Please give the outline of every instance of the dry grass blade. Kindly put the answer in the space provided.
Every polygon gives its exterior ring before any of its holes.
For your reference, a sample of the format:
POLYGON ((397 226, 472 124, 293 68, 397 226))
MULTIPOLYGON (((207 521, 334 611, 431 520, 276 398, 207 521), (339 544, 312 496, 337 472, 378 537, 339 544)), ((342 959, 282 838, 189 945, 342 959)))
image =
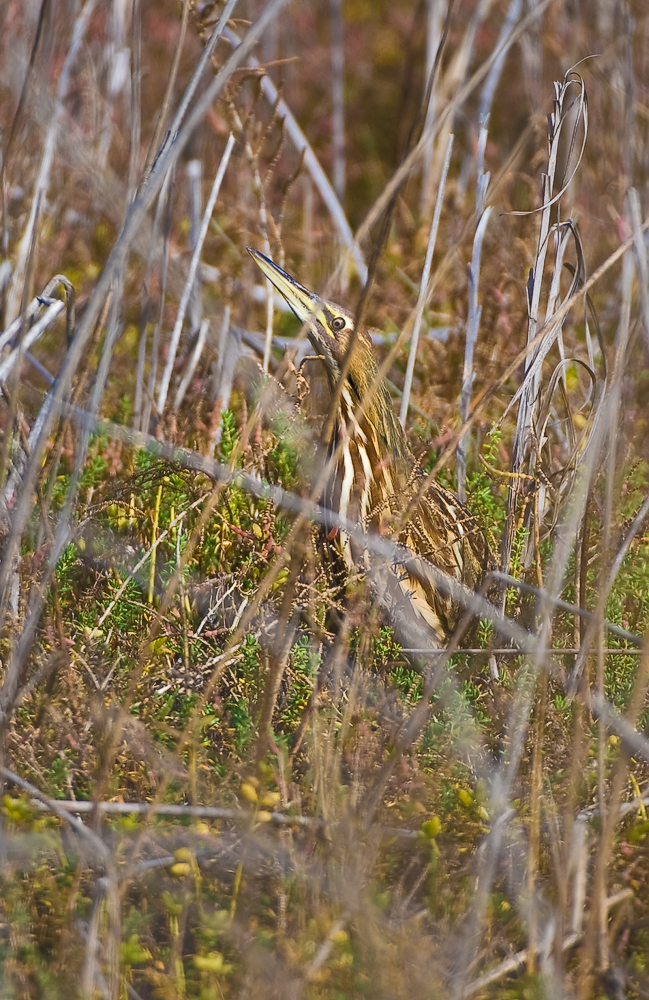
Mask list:
POLYGON ((451 132, 448 138, 443 166, 430 230, 414 320, 410 340, 408 357, 400 410, 400 423, 405 426, 407 418, 418 344, 424 309, 427 303, 431 268, 442 207, 447 176, 450 164, 454 136, 451 132))
MULTIPOLYGON (((483 239, 492 209, 490 205, 482 214, 476 230, 473 246, 472 261, 468 268, 469 305, 466 329, 462 390, 460 402, 460 417, 463 424, 467 420, 469 411, 474 378, 473 363, 475 347, 477 341, 482 309, 478 304, 478 290, 483 239)), ((466 440, 461 438, 457 449, 458 495, 462 502, 466 502, 465 480, 466 476, 466 440)), ((478 200, 483 201, 483 192, 479 191, 478 200)), ((486 140, 486 128, 483 132, 486 140)))
POLYGON ((189 270, 172 335, 165 366, 158 394, 157 406, 158 414, 162 415, 165 408, 168 391, 186 311, 193 289, 204 241, 235 142, 234 136, 230 134, 209 196, 192 256, 189 270))

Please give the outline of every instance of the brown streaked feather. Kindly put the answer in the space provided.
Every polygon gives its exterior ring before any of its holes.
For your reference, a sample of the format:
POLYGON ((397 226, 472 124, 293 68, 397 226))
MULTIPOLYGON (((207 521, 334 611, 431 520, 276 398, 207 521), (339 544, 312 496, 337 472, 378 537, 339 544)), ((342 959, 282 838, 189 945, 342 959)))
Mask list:
MULTIPOLYGON (((436 483, 418 497, 424 475, 408 447, 403 430, 393 410, 387 386, 384 381, 376 391, 376 400, 361 414, 362 392, 342 391, 336 444, 342 441, 342 455, 336 470, 330 500, 333 509, 339 509, 341 476, 353 469, 352 483, 346 514, 361 521, 366 529, 396 536, 401 544, 472 589, 478 589, 494 562, 483 532, 471 514, 453 493, 436 483), (418 498, 405 524, 400 522, 414 497, 418 498)), ((415 614, 424 624, 436 645, 443 644, 459 622, 462 610, 431 585, 404 573, 399 578, 399 589, 415 614)), ((366 339, 362 340, 352 359, 351 373, 354 384, 363 387, 367 393, 378 374, 375 357, 366 339)), ((337 543, 348 568, 369 563, 366 554, 355 550, 343 534, 337 543)))

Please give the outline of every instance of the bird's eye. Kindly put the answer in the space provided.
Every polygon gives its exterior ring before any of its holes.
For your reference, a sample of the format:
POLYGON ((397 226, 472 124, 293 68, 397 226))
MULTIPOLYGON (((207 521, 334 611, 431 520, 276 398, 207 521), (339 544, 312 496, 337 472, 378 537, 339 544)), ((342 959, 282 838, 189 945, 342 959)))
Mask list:
POLYGON ((345 328, 346 324, 345 319, 339 316, 332 319, 330 324, 331 328, 334 332, 339 332, 345 328))

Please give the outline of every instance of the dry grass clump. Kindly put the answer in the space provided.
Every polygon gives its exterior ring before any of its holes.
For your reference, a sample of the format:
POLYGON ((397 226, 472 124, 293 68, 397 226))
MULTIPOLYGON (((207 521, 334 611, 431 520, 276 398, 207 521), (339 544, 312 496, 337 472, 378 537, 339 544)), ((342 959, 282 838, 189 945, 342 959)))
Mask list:
MULTIPOLYGON (((344 997, 643 997, 649 994, 648 703, 649 547, 647 165, 647 11, 629 0, 481 3, 251 3, 10 3, 2 6, 2 331, 0 335, 0 642, 3 793, 0 886, 1 994, 13 997, 344 997), (343 580, 324 550, 336 518, 318 504, 319 436, 329 403, 328 386, 296 320, 273 298, 244 249, 256 245, 309 286, 354 307, 362 296, 380 362, 423 470, 460 493, 489 536, 501 567, 487 595, 460 595, 476 619, 471 634, 422 671, 378 611, 362 573, 343 580)), ((363 535, 363 544, 394 558, 390 540, 363 535)))

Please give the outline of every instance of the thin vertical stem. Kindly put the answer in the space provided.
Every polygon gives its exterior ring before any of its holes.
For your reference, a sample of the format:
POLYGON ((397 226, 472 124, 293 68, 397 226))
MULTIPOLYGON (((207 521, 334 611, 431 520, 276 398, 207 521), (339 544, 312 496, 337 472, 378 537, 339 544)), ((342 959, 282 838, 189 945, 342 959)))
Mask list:
MULTIPOLYGON (((169 258, 169 249, 172 215, 172 202, 174 178, 175 172, 173 168, 166 175, 158 200, 154 219, 153 240, 157 235, 160 217, 162 220, 162 257, 160 265, 158 317, 153 330, 151 349, 151 358, 148 376, 147 396, 145 401, 141 427, 144 432, 148 434, 153 403, 158 370, 160 333, 162 325, 165 303, 169 258)), ((144 283, 148 293, 148 278, 144 283)))
MULTIPOLYGON (((614 501, 620 397, 629 337, 633 278, 634 274, 634 260, 631 254, 627 254, 624 259, 622 276, 623 296, 620 324, 617 337, 615 365, 612 382, 609 416, 609 431, 603 518, 601 580, 600 591, 604 594, 609 571, 608 566, 612 532, 611 523, 614 501)), ((607 737, 607 725, 601 712, 598 719, 597 754, 598 786, 598 801, 600 821, 600 847, 596 872, 597 950, 600 971, 605 971, 609 964, 608 927, 606 900, 607 894, 607 818, 605 749, 607 737)), ((606 691, 604 641, 604 624, 605 612, 602 604, 598 629, 596 686, 599 703, 603 705, 606 691)))
POLYGON ((138 346, 138 356, 136 374, 136 383, 134 403, 133 425, 136 430, 141 430, 142 403, 143 399, 144 376, 147 340, 148 324, 146 324, 140 335, 138 346))
MULTIPOLYGON (((425 129, 426 131, 432 126, 438 106, 438 99, 435 85, 437 81, 433 76, 436 61, 442 37, 444 23, 447 16, 448 6, 448 0, 427 0, 426 76, 429 88, 428 101, 426 109, 425 129)), ((432 136, 428 141, 423 160, 424 164, 422 183, 421 202, 421 210, 426 216, 432 201, 433 154, 435 140, 432 136)))
POLYGON ((41 0, 35 35, 30 54, 27 70, 24 79, 17 107, 12 119, 8 135, 2 150, 0 169, 0 191, 2 218, 2 248, 4 256, 8 256, 9 248, 7 220, 6 189, 6 170, 18 124, 22 116, 22 112, 28 95, 33 72, 47 14, 50 4, 50 0, 41 0))
POLYGON ((152 548, 149 573, 148 603, 153 604, 155 588, 155 579, 157 555, 157 548, 156 544, 162 493, 162 484, 160 484, 157 491, 152 527, 151 544, 152 548))
MULTIPOLYGON (((478 334, 481 315, 481 307, 478 303, 478 291, 482 245, 485 231, 492 211, 491 205, 483 213, 476 230, 473 247, 472 262, 468 269, 469 294, 462 390, 460 405, 460 413, 462 424, 466 422, 469 410, 474 377, 473 364, 474 350, 478 334)), ((466 435, 464 435, 458 444, 457 450, 458 494, 460 501, 465 502, 466 454, 466 435)))
POLYGON ((313 222, 314 216, 314 202, 313 183, 311 179, 308 175, 304 175, 303 180, 303 199, 302 232, 303 250, 305 266, 304 280, 307 287, 311 286, 311 270, 314 253, 313 222))
MULTIPOLYGON (((123 277, 120 273, 116 278, 111 294, 109 318, 97 374, 90 399, 89 410, 94 415, 98 413, 105 388, 113 352, 121 330, 121 315, 123 291, 123 277)), ((84 434, 88 435, 87 429, 84 434)))
POLYGON ((629 191, 629 205, 635 243, 635 250, 639 281, 641 304, 641 310, 647 351, 649 351, 649 264, 647 258, 647 250, 641 228, 642 221, 640 199, 636 189, 632 187, 629 191))
POLYGON ((540 805, 541 799, 543 736, 547 696, 547 671, 542 669, 539 681, 539 697, 537 718, 534 730, 534 740, 532 762, 530 817, 530 836, 528 860, 528 952, 527 971, 531 976, 534 971, 538 929, 537 922, 537 908, 534 900, 536 876, 538 864, 540 833, 540 805))
POLYGON ((212 456, 216 447, 221 441, 223 427, 221 417, 223 413, 229 407, 235 369, 239 354, 240 334, 234 334, 230 327, 231 313, 230 305, 225 305, 219 340, 219 347, 214 396, 215 400, 212 426, 209 443, 208 454, 212 456))
MULTIPOLYGON (((253 150, 251 143, 247 140, 244 148, 251 167, 253 184, 253 189, 258 200, 259 210, 260 235, 262 239, 264 253, 270 258, 271 252, 268 231, 268 216, 263 184, 259 167, 258 151, 253 150)), ((262 367, 266 373, 269 368, 273 334, 274 302, 274 292, 272 282, 266 277, 265 281, 266 295, 266 324, 264 350, 262 367)), ((243 125, 235 107, 232 104, 230 108, 236 131, 243 133, 243 125)))
POLYGON ((344 48, 344 24, 342 0, 330 0, 331 16, 332 84, 332 143, 333 165, 333 185, 340 203, 344 204, 345 188, 345 138, 344 115, 344 71, 345 67, 344 48))
POLYGON ((496 51, 503 49, 491 68, 482 91, 479 112, 479 120, 484 123, 490 114, 494 96, 502 71, 506 54, 503 47, 507 38, 511 33, 520 16, 522 0, 512 0, 506 17, 501 29, 496 46, 496 51))
POLYGON ((137 188, 137 182, 141 143, 141 13, 140 0, 132 0, 132 26, 133 34, 132 49, 131 102, 130 112, 131 118, 131 142, 128 181, 127 206, 131 203, 137 188))
POLYGON ((166 401, 170 382, 186 311, 188 306, 204 242, 215 205, 235 141, 231 132, 217 172, 203 217, 196 245, 191 260, 189 272, 182 295, 175 325, 173 331, 168 356, 159 391, 157 407, 159 415, 163 413, 166 401))
MULTIPOLYGON (((190 244, 193 252, 196 248, 200 230, 200 223, 203 210, 202 205, 202 180, 203 172, 201 159, 192 159, 187 165, 187 176, 189 184, 190 224, 190 244)), ((202 316, 201 285, 200 274, 197 272, 190 295, 189 314, 192 333, 199 329, 202 316)))
POLYGON ((197 366, 204 347, 207 333, 209 326, 209 320, 205 317, 201 322, 198 335, 195 346, 176 394, 173 409, 174 413, 177 412, 183 399, 197 366))
POLYGON ((448 137, 445 157, 428 243, 420 287, 414 323, 410 341, 409 352, 399 417, 401 424, 405 426, 408 410, 413 378, 417 349, 424 309, 428 298, 428 288, 437 233, 441 212, 446 181, 451 157, 454 136, 451 132, 448 137))

